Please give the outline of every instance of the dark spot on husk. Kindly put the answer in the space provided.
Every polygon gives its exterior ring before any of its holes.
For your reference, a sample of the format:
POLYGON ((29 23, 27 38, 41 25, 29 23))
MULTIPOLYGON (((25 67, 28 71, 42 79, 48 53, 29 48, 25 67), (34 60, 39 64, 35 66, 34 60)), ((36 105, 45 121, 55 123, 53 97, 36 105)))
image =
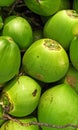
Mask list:
POLYGON ((34 96, 36 96, 37 92, 37 90, 36 88, 32 94, 34 96))
POLYGON ((39 56, 36 57, 39 58, 39 56))
POLYGON ((54 102, 53 101, 53 96, 51 96, 50 103, 54 102))

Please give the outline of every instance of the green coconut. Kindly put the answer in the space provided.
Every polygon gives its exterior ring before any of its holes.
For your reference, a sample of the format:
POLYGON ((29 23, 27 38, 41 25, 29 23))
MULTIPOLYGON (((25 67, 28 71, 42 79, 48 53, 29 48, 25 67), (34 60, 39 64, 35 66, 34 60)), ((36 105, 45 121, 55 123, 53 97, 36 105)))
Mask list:
POLYGON ((69 56, 72 64, 77 71, 78 69, 78 36, 75 36, 71 42, 70 45, 69 52, 69 56))
POLYGON ((55 40, 59 42, 63 47, 65 50, 68 50, 70 45, 70 43, 74 37, 74 36, 78 35, 78 15, 76 11, 74 10, 62 10, 60 11, 59 11, 48 20, 45 24, 43 29, 43 33, 44 37, 50 38, 55 40))
POLYGON ((49 16, 55 14, 58 10, 65 9, 69 8, 70 7, 69 0, 56 0, 58 1, 52 0, 34 0, 28 1, 30 0, 24 0, 25 3, 28 8, 33 12, 39 15, 45 16, 49 16))
POLYGON ((15 42, 16 42, 20 49, 24 51, 25 50, 32 44, 33 36, 33 34, 31 26, 28 21, 24 18, 20 16, 15 16, 17 17, 13 16, 14 17, 10 16, 8 17, 10 18, 7 18, 3 28, 2 34, 6 36, 7 35, 13 38, 15 42))
POLYGON ((47 83, 54 82, 59 80, 67 73, 69 66, 69 61, 68 56, 66 52, 61 45, 57 42, 51 39, 45 38, 46 39, 42 38, 44 39, 40 39, 34 42, 27 50, 24 54, 23 56, 22 63, 23 68, 26 74, 27 74, 40 81, 47 83))
MULTIPOLYGON (((69 124, 78 125, 78 94, 69 86, 71 85, 65 84, 60 84, 58 85, 57 85, 53 87, 52 87, 44 92, 41 97, 38 108, 38 118, 39 122, 48 123, 50 125, 52 125, 57 126, 56 128, 52 128, 43 126, 42 127, 41 126, 42 130, 58 130, 58 127, 58 125, 60 130, 61 128, 59 127, 69 124)), ((71 127, 62 128, 62 130, 76 130, 76 128, 74 128, 70 126, 71 127)))
POLYGON ((19 77, 12 79, 9 83, 8 82, 5 86, 2 91, 1 102, 2 100, 5 111, 11 115, 18 117, 23 117, 28 115, 32 113, 37 107, 39 100, 41 92, 41 88, 39 84, 33 79, 27 76, 19 76, 19 77))
POLYGON ((4 84, 6 82, 10 80, 19 73, 20 66, 21 62, 21 57, 20 50, 16 43, 15 42, 11 37, 7 36, 0 36, 0 84, 4 84))

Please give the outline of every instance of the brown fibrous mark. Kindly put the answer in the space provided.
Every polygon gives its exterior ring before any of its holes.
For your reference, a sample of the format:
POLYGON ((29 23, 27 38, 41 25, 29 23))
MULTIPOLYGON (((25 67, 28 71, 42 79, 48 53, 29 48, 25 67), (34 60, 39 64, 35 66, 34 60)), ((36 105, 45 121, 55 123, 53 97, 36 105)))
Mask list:
POLYGON ((78 18, 78 15, 76 11, 74 10, 67 10, 66 12, 68 15, 69 16, 73 18, 78 18))
POLYGON ((44 46, 48 48, 50 50, 58 50, 58 52, 61 48, 60 44, 56 41, 55 40, 47 39, 45 40, 44 41, 44 46))
POLYGON ((7 106, 7 104, 4 108, 4 112, 9 112, 10 110, 10 106, 7 106))
POLYGON ((7 93, 3 92, 2 98, 3 104, 3 108, 4 112, 8 112, 14 108, 13 104, 11 102, 9 95, 7 93))

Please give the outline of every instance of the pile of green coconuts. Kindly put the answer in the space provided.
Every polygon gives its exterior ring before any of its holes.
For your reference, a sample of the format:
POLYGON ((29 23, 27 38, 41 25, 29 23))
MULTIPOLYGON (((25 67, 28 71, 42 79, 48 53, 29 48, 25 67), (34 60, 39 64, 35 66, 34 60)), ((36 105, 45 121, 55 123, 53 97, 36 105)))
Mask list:
POLYGON ((78 130, 78 0, 0 0, 0 130, 78 130))

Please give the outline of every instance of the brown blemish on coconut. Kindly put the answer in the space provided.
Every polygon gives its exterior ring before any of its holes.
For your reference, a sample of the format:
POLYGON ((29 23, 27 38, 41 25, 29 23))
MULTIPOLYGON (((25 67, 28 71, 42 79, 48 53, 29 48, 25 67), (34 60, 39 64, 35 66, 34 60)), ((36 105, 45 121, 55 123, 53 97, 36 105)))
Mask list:
POLYGON ((44 44, 42 44, 50 50, 52 50, 59 51, 61 48, 60 44, 56 41, 54 40, 49 39, 45 39, 44 42, 44 44))
POLYGON ((38 4, 39 2, 39 5, 41 0, 36 0, 38 4))
POLYGON ((43 75, 39 74, 36 74, 36 78, 42 80, 43 79, 43 75))
POLYGON ((11 38, 7 39, 10 41, 13 41, 13 39, 11 38))
POLYGON ((4 109, 5 112, 8 112, 13 109, 13 104, 12 104, 8 94, 4 92, 3 93, 2 98, 4 109))
POLYGON ((67 10, 66 12, 68 16, 72 17, 73 18, 78 18, 78 15, 76 11, 74 10, 67 10))
POLYGON ((32 94, 34 96, 36 96, 37 92, 37 90, 36 88, 32 94))
POLYGON ((72 88, 73 86, 73 89, 76 82, 76 79, 75 78, 71 76, 67 76, 66 80, 68 84, 69 83, 71 86, 72 88))

